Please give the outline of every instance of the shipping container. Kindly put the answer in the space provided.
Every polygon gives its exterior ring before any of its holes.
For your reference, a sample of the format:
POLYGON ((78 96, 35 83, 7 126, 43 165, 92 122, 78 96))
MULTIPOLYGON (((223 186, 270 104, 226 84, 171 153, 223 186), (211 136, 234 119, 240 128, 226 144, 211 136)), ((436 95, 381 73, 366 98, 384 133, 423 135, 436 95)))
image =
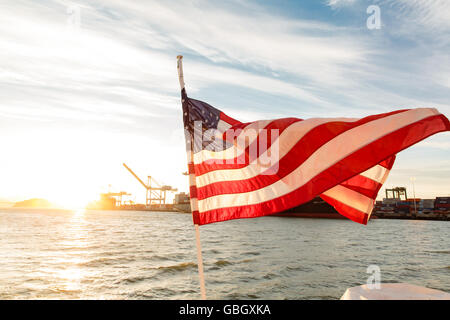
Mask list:
POLYGON ((435 208, 449 208, 450 210, 450 204, 439 204, 435 203, 435 208))

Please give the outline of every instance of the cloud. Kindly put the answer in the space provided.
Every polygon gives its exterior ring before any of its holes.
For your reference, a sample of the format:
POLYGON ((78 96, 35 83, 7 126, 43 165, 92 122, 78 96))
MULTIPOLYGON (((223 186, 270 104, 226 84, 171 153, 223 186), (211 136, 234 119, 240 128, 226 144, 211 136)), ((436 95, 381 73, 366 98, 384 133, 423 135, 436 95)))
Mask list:
MULTIPOLYGON (((364 94, 367 79, 394 82, 410 76, 373 60, 375 56, 383 54, 364 34, 328 23, 294 19, 272 14, 258 5, 246 3, 246 9, 255 13, 250 16, 237 10, 203 1, 196 1, 192 3, 176 2, 170 5, 156 1, 100 1, 81 2, 81 34, 69 33, 66 29, 67 7, 60 2, 48 2, 44 5, 34 5, 33 10, 21 15, 27 2, 20 2, 14 8, 18 14, 4 15, 3 26, 6 35, 0 47, 5 49, 1 58, 10 62, 6 71, 8 79, 23 86, 55 83, 64 89, 73 88, 90 91, 95 87, 98 95, 110 99, 112 88, 117 87, 140 91, 142 103, 147 96, 152 105, 159 108, 173 107, 176 96, 176 75, 173 70, 175 53, 184 52, 190 60, 186 63, 187 79, 191 83, 190 92, 195 92, 212 84, 221 84, 245 87, 274 95, 287 96, 312 106, 330 109, 348 99, 355 100, 354 89, 358 91, 357 96, 364 94), (153 104, 152 95, 166 95, 157 99, 161 104, 153 104), (330 99, 329 95, 334 92, 337 99, 330 99), (24 41, 17 42, 18 37, 24 41)), ((380 95, 375 95, 368 101, 379 100, 380 95)), ((406 68, 419 68, 417 63, 406 68)), ((122 107, 132 109, 125 102, 122 107)))
POLYGON ((194 93, 213 84, 241 86, 273 95, 288 96, 296 100, 324 107, 331 104, 312 86, 348 87, 353 81, 346 74, 349 70, 348 61, 355 63, 364 61, 366 49, 357 41, 346 36, 343 30, 332 25, 315 21, 300 21, 272 15, 258 7, 247 4, 256 14, 251 16, 204 2, 195 2, 193 6, 182 1, 170 6, 161 2, 117 1, 79 2, 81 29, 67 28, 69 2, 53 1, 32 4, 25 1, 19 1, 8 6, 8 11, 2 11, 0 24, 3 32, 0 42, 0 60, 9 62, 2 67, 5 103, 1 114, 11 117, 20 117, 37 113, 40 119, 68 118, 98 121, 135 121, 138 114, 158 117, 170 114, 164 109, 174 109, 177 104, 177 87, 174 55, 180 52, 198 57, 186 63, 187 81, 191 83, 190 92, 194 93), (291 81, 284 80, 286 73, 294 77, 291 81), (35 98, 31 101, 26 99, 31 96, 35 98))
MULTIPOLYGON (((214 86, 249 88, 276 101, 276 97, 287 97, 301 105, 313 107, 315 113, 340 112, 346 109, 361 112, 366 108, 383 110, 399 104, 417 105, 423 102, 433 105, 445 105, 450 71, 445 52, 439 47, 419 44, 414 50, 405 51, 392 48, 388 43, 382 44, 367 31, 314 20, 295 19, 271 12, 260 5, 253 3, 231 6, 205 1, 184 2, 177 1, 169 5, 158 1, 79 1, 81 30, 76 32, 67 28, 67 10, 69 1, 48 1, 32 4, 27 1, 18 1, 8 5, 1 15, 0 60, 9 62, 2 66, 4 90, 0 94, 8 103, 3 106, 3 114, 22 116, 27 105, 35 111, 42 107, 60 104, 62 112, 89 112, 100 115, 109 114, 118 118, 129 117, 129 121, 138 121, 138 112, 153 117, 170 116, 177 106, 178 98, 174 56, 180 52, 186 55, 186 78, 189 90, 193 94, 214 86), (39 102, 23 102, 30 95, 42 100, 39 102), (419 85, 422 90, 411 90, 419 85)), ((426 2, 414 1, 418 9, 406 2, 399 4, 380 0, 380 4, 394 8, 383 10, 405 18, 413 16, 419 19, 418 11, 426 2)), ((421 19, 426 22, 448 6, 444 2, 436 1, 421 19)), ((332 6, 363 2, 335 0, 327 3, 332 6)), ((385 32, 398 32, 387 27, 385 32)), ((44 118, 53 110, 49 111, 41 114, 44 118)))
POLYGON ((421 142, 417 144, 417 147, 421 147, 430 148, 440 149, 446 151, 450 151, 450 134, 447 132, 443 133, 439 135, 432 138, 434 139, 428 139, 421 142))
POLYGON ((400 16, 407 27, 415 29, 422 29, 424 28, 439 31, 448 30, 450 27, 450 2, 445 0, 378 0, 380 4, 388 6, 393 13, 394 11, 399 18, 400 16))
POLYGON ((328 0, 327 3, 329 6, 333 7, 337 7, 349 5, 353 4, 357 1, 355 0, 328 0))
POLYGON ((169 7, 159 2, 144 3, 136 1, 128 1, 124 10, 131 10, 137 14, 133 17, 135 21, 150 20, 154 30, 168 36, 175 42, 191 52, 198 54, 216 63, 231 64, 254 70, 269 70, 300 75, 310 81, 339 85, 345 84, 348 80, 343 74, 342 69, 348 61, 356 62, 364 60, 367 49, 356 37, 352 38, 345 34, 341 28, 328 24, 315 21, 301 21, 290 19, 284 16, 277 16, 263 10, 259 7, 251 6, 252 15, 229 10, 203 1, 196 2, 196 6, 182 2, 177 2, 169 7))

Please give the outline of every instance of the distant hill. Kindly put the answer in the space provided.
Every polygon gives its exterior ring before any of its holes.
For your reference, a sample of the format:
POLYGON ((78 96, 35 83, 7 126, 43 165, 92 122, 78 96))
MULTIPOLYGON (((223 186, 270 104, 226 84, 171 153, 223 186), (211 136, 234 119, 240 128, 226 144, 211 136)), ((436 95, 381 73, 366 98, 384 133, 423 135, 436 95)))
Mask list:
POLYGON ((32 208, 54 208, 54 205, 45 199, 33 198, 34 199, 23 200, 25 201, 16 202, 13 207, 32 208))
POLYGON ((12 207, 14 204, 14 202, 9 201, 5 201, 0 199, 0 208, 5 208, 12 207))

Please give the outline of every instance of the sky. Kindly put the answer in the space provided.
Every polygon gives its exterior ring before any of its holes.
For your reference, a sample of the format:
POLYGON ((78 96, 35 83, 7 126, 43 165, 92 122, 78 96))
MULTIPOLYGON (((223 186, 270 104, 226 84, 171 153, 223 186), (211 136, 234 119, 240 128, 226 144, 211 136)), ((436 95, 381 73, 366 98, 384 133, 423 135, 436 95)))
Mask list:
MULTIPOLYGON (((360 117, 400 109, 432 106, 450 118, 450 2, 446 0, 411 0, 211 1, 170 1, 106 0, 76 1, 50 0, 32 1, 17 0, 0 2, 0 130, 1 144, 0 171, 0 201, 17 201, 38 196, 65 206, 83 205, 109 190, 131 192, 133 201, 142 202, 146 191, 122 166, 123 161, 143 178, 150 175, 160 182, 187 192, 186 161, 176 63, 176 55, 183 54, 186 88, 189 96, 205 101, 242 122, 287 117, 360 117), (371 5, 378 5, 381 21, 378 28, 368 28, 368 21, 374 12, 367 9, 371 5)), ((417 197, 450 196, 450 133, 440 133, 400 153, 385 186, 406 186, 411 197, 412 187, 411 177, 415 177, 414 189, 417 197)))

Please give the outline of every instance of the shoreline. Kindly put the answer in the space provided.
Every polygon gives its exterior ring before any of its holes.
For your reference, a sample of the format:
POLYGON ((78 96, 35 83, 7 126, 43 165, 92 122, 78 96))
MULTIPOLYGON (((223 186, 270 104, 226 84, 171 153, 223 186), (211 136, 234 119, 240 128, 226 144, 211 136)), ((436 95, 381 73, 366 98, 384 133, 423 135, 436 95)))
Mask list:
MULTIPOLYGON (((25 207, 0 207, 0 210, 10 211, 14 211, 27 210, 34 211, 43 210, 57 212, 55 211, 60 211, 65 212, 82 210, 87 211, 132 211, 141 212, 145 211, 147 212, 164 213, 187 214, 191 214, 191 212, 182 211, 174 210, 155 210, 154 208, 150 209, 134 209, 130 208, 124 209, 125 208, 103 209, 78 209, 56 208, 47 208, 25 207)), ((276 213, 268 216, 271 216, 289 218, 323 219, 330 219, 343 220, 348 219, 342 215, 336 214, 327 214, 319 215, 316 213, 290 213, 286 214, 280 213, 276 213)), ((386 219, 389 220, 412 220, 435 221, 450 221, 450 215, 444 216, 434 217, 418 216, 414 217, 410 216, 379 216, 374 214, 370 220, 386 219)))

